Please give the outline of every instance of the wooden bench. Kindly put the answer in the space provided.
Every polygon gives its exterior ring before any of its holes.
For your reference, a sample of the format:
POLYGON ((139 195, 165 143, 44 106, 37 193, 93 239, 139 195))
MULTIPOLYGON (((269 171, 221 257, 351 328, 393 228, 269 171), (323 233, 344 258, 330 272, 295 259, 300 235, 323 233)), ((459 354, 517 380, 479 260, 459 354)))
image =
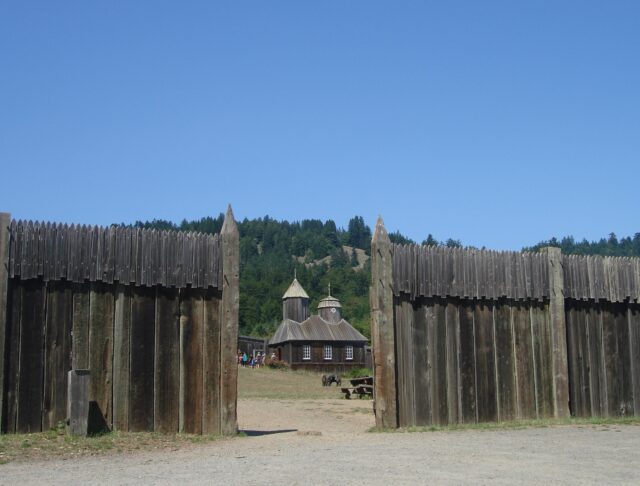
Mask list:
POLYGON ((350 399, 354 395, 358 395, 358 398, 373 397, 373 383, 374 379, 371 375, 366 377, 361 377, 350 379, 351 386, 341 388, 341 392, 345 394, 345 399, 350 399))

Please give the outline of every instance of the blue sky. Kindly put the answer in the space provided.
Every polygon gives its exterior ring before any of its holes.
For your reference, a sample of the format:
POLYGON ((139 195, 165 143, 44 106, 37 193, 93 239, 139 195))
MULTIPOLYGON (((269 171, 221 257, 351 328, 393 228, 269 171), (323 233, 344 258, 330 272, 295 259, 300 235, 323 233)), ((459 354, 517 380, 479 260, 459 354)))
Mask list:
POLYGON ((595 239, 614 231, 620 237, 640 231, 640 1, 545 1, 360 2, 240 1, 219 2, 5 1, 0 4, 0 209, 20 218, 102 224, 159 218, 177 221, 219 214, 231 201, 238 219, 268 215, 278 219, 330 218, 343 227, 353 215, 362 215, 370 226, 381 213, 390 231, 397 230, 421 242, 429 232, 441 239, 452 237, 471 245, 513 250, 555 236, 595 239))

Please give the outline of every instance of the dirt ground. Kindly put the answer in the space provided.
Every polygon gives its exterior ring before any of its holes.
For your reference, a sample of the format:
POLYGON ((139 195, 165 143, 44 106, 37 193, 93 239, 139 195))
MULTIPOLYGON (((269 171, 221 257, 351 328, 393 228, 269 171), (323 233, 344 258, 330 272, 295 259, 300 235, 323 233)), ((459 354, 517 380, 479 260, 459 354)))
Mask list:
POLYGON ((16 462, 0 466, 0 484, 85 484, 91 482, 110 484, 271 484, 285 485, 390 484, 493 484, 640 483, 640 426, 578 426, 485 431, 477 430, 413 433, 372 433, 367 431, 374 423, 370 401, 330 399, 245 399, 238 402, 239 424, 246 437, 230 438, 171 451, 142 452, 26 463, 16 462))

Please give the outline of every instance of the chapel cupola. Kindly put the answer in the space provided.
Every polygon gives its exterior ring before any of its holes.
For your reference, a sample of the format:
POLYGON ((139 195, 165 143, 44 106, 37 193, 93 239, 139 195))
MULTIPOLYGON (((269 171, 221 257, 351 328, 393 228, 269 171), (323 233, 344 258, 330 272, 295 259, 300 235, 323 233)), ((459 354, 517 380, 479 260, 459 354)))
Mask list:
POLYGON ((283 304, 283 320, 289 319, 298 322, 304 322, 309 316, 309 297, 295 276, 293 281, 285 293, 282 298, 283 304))
POLYGON ((338 299, 332 296, 331 295, 331 287, 329 283, 328 296, 320 301, 318 307, 318 313, 321 318, 330 323, 338 323, 342 319, 341 314, 341 305, 338 299))

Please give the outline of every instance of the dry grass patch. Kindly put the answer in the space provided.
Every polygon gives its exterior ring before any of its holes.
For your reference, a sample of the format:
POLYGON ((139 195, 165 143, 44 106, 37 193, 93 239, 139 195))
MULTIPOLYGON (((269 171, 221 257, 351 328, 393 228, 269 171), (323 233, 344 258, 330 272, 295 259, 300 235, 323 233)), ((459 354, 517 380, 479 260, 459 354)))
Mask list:
POLYGON ((267 367, 262 367, 258 369, 244 368, 240 367, 238 377, 238 398, 243 399, 333 399, 344 397, 339 388, 334 385, 323 387, 321 383, 322 374, 308 371, 274 370, 267 367))
POLYGON ((220 439, 222 436, 209 436, 178 434, 166 434, 147 432, 134 433, 130 432, 113 432, 90 437, 78 437, 66 435, 64 428, 31 434, 6 434, 0 435, 0 464, 17 461, 23 462, 50 459, 72 459, 77 457, 124 453, 139 451, 179 450, 201 443, 220 439))

